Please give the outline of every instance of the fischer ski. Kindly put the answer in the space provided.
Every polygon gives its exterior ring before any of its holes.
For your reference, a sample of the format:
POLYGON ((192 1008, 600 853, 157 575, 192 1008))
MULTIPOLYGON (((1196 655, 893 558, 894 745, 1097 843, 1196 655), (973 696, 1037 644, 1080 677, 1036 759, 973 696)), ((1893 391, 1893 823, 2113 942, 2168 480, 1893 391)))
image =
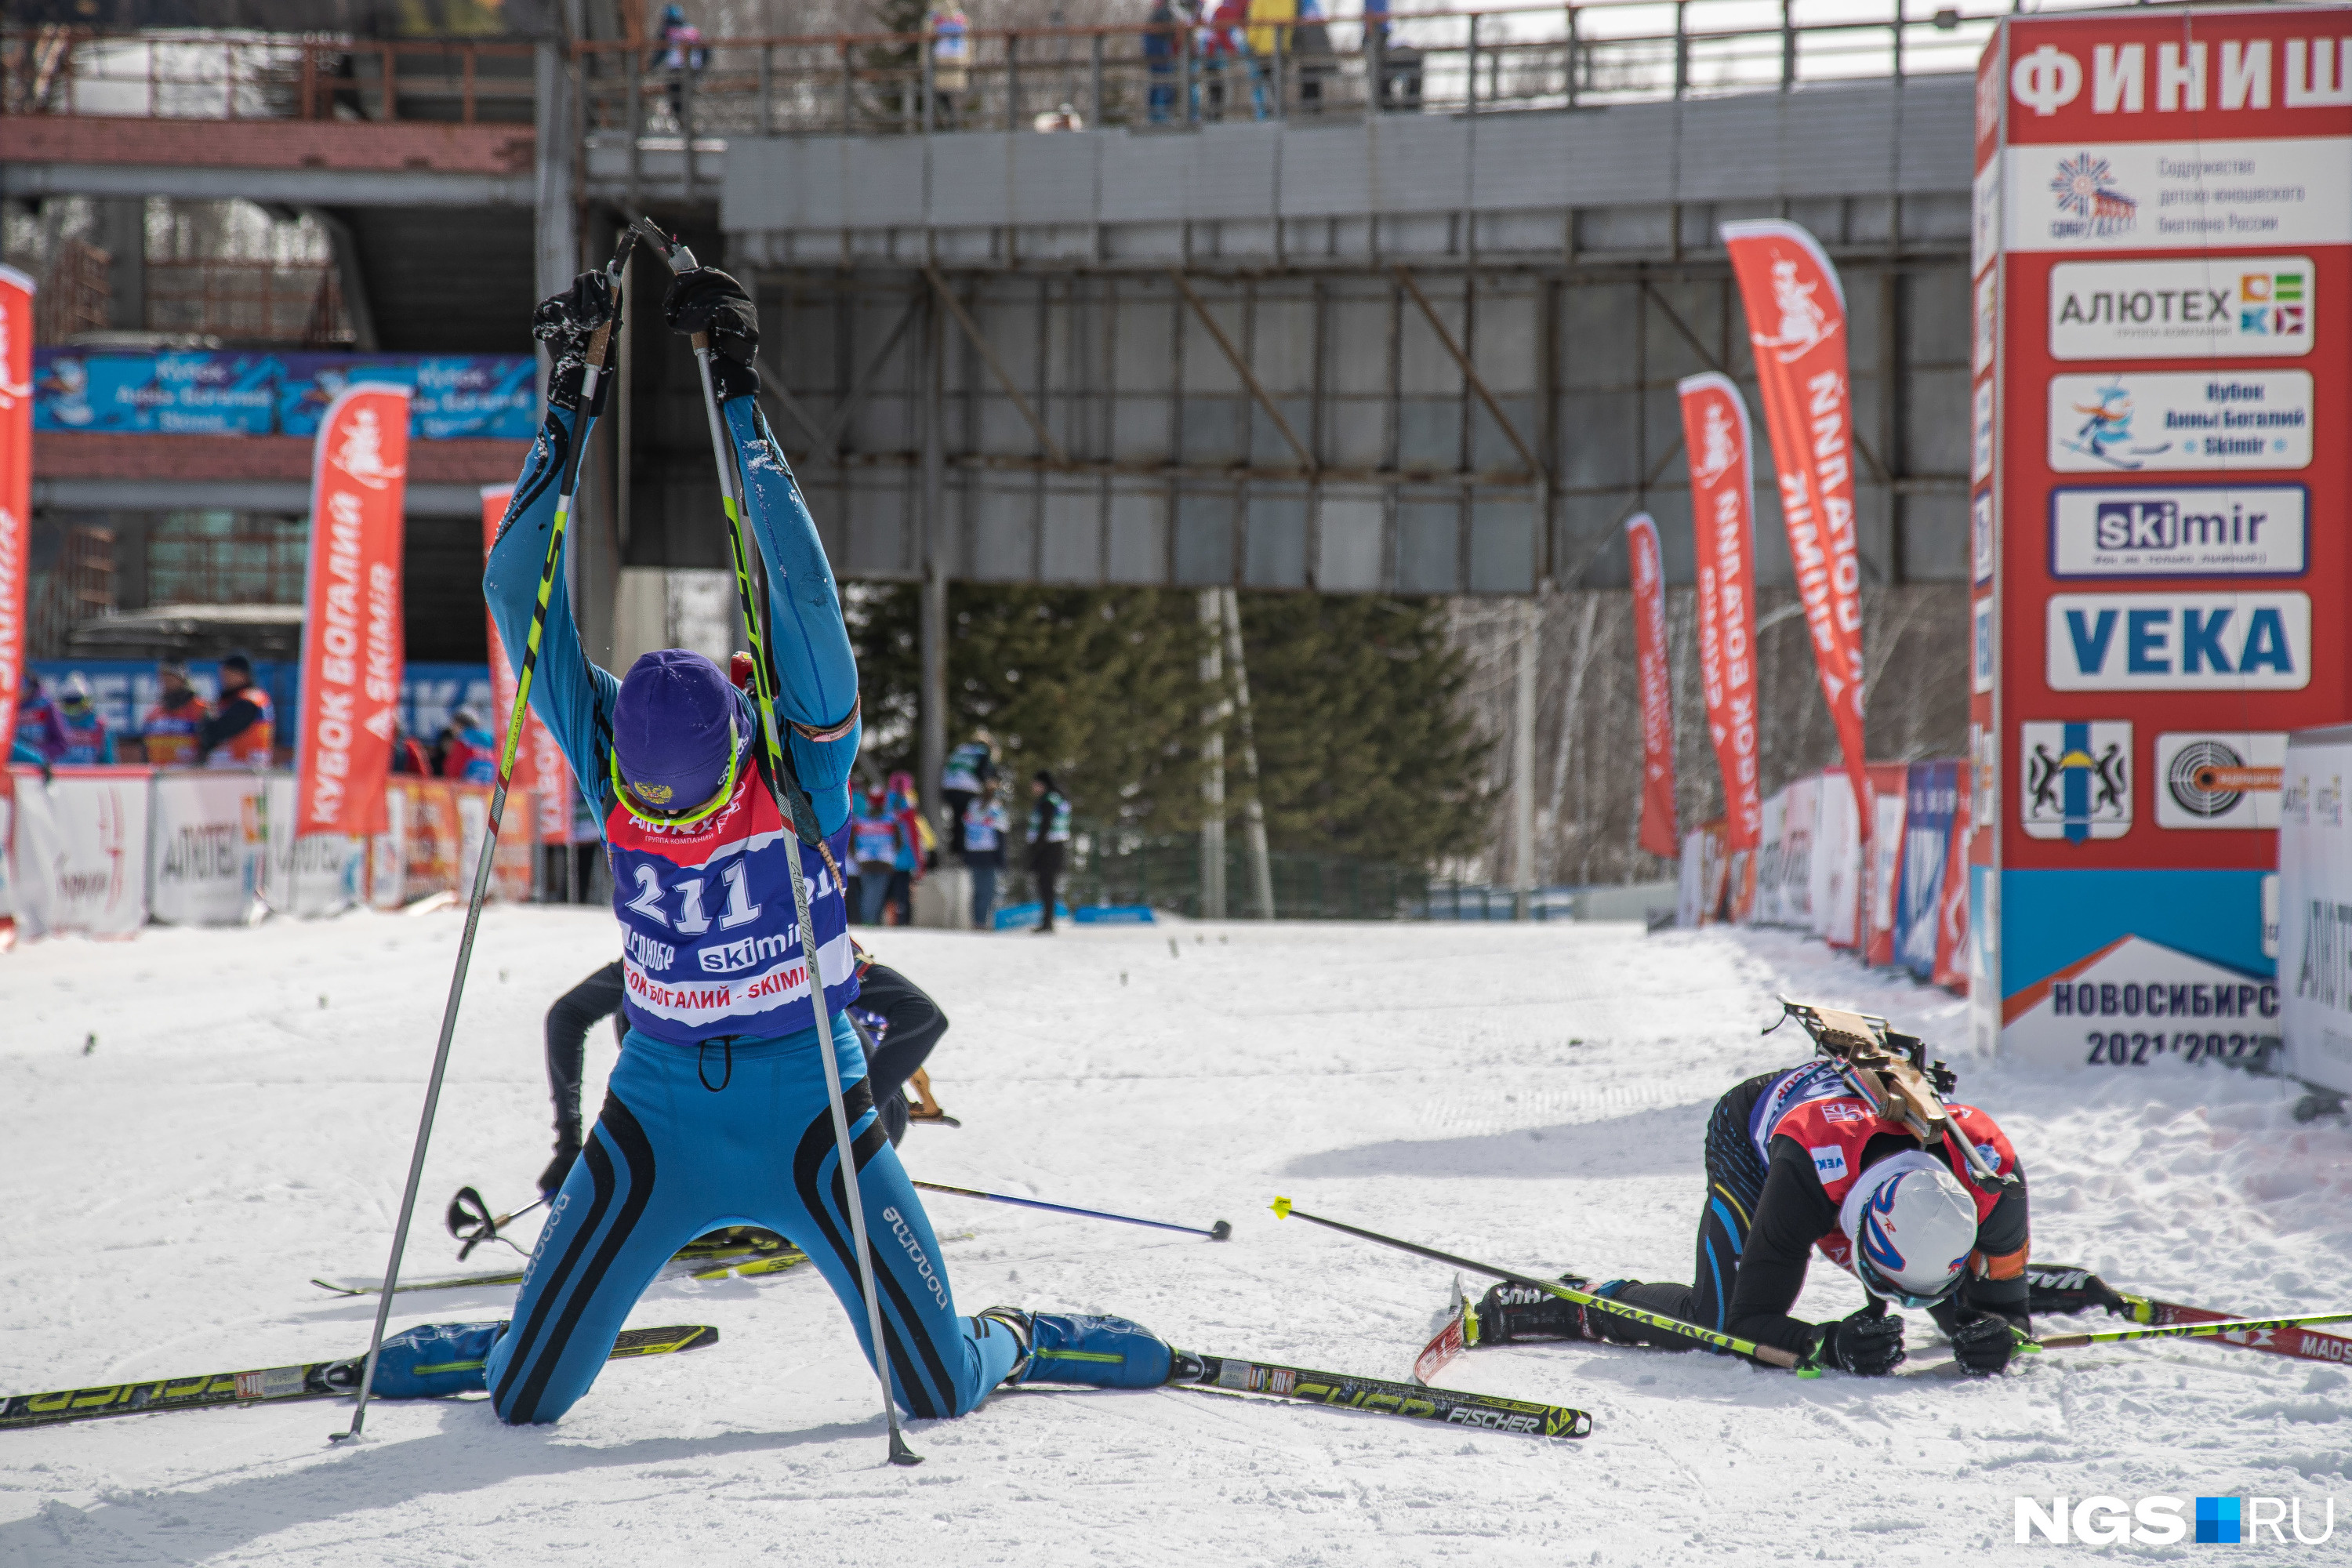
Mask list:
MULTIPOLYGON (((331 1361, 0 1397, 0 1429, 42 1426, 107 1416, 355 1395, 366 1358, 362 1355, 331 1361)), ((615 1361, 691 1351, 718 1342, 719 1330, 702 1324, 624 1331, 607 1358, 615 1361)))
POLYGON ((1426 1387, 1452 1361, 1476 1343, 1477 1323, 1475 1306, 1467 1298, 1460 1274, 1455 1274, 1452 1286, 1452 1307, 1450 1314, 1413 1362, 1412 1381, 1426 1387))
POLYGON ((1168 1386, 1241 1397, 1270 1397, 1362 1410, 1448 1425, 1546 1436, 1583 1437, 1592 1431, 1591 1416, 1582 1410, 1502 1397, 1200 1353, 1176 1350, 1168 1386))

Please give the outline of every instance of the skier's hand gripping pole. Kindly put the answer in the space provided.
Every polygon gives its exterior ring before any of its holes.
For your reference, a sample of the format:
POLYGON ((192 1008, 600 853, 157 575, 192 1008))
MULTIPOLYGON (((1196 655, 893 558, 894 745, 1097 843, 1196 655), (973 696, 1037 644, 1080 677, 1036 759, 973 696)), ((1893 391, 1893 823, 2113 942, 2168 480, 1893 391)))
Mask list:
MULTIPOLYGON (((560 489, 479 853, 478 860, 394 1234, 351 1426, 331 1436, 337 1441, 360 1438, 421 1182, 423 1167, 449 1057, 458 1009, 494 863, 498 836, 518 753, 529 700, 578 478, 614 350, 626 263, 637 236, 625 231, 600 284, 592 273, 574 282, 571 294, 549 304, 565 306, 550 317, 545 308, 534 329, 561 348, 550 385, 551 404, 558 397, 558 383, 573 400, 576 422, 560 468, 560 489)), ((551 413, 550 428, 560 428, 551 413)))
MULTIPOLYGON (((663 255, 674 275, 668 308, 673 326, 688 332, 695 354, 743 623, 751 645, 757 704, 770 790, 783 821, 822 844, 819 825, 798 823, 780 782, 787 775, 782 740, 777 729, 775 673, 767 647, 765 616, 751 580, 740 475, 719 407, 721 381, 734 396, 757 389, 749 350, 756 345, 756 321, 740 306, 733 279, 700 268, 691 251, 640 216, 631 229, 663 255), (725 339, 724 349, 743 349, 742 358, 714 348, 714 337, 725 339)), ((889 1461, 899 1466, 921 1462, 905 1441, 890 1382, 887 1350, 862 1202, 856 1157, 833 1041, 833 1026, 814 935, 811 897, 796 845, 786 857, 825 1077, 836 1145, 887 1432, 889 1461)))
POLYGON ((1553 1281, 1423 1246, 1297 1209, 1286 1197, 1277 1196, 1271 1206, 1278 1218, 1295 1217, 1395 1249, 1549 1293, 1573 1303, 1676 1334, 1771 1365, 1803 1372, 1800 1357, 1778 1347, 1753 1342, 1606 1298, 1592 1295, 1553 1281))

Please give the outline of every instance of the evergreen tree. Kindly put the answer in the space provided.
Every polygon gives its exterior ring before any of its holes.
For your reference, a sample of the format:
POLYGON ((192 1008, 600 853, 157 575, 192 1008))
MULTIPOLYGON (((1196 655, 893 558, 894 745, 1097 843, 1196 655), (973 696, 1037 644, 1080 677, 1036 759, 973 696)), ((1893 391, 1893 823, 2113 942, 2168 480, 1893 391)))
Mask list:
POLYGON ((1474 848, 1484 837, 1491 805, 1485 781, 1490 742, 1479 734, 1461 699, 1470 675, 1465 658, 1447 643, 1442 603, 1359 595, 1244 594, 1242 618, 1269 843, 1278 849, 1421 866, 1474 848))
MULTIPOLYGON (((1486 827, 1487 746, 1461 701, 1469 666, 1446 641, 1444 610, 1439 601, 1255 593, 1242 596, 1243 631, 1271 847, 1418 866, 1475 847, 1486 827)), ((1182 590, 1043 588, 956 584, 950 589, 949 744, 984 724, 1001 742, 1018 811, 1029 775, 1041 766, 1054 770, 1082 819, 1149 834, 1195 831, 1201 823, 1202 711, 1214 698, 1198 675, 1210 632, 1199 623, 1196 594, 1182 590)), ((858 656, 869 751, 883 766, 913 766, 919 668, 916 643, 917 588, 854 588, 847 607, 858 656)), ((1235 728, 1227 727, 1227 809, 1237 828, 1245 790, 1235 728)))

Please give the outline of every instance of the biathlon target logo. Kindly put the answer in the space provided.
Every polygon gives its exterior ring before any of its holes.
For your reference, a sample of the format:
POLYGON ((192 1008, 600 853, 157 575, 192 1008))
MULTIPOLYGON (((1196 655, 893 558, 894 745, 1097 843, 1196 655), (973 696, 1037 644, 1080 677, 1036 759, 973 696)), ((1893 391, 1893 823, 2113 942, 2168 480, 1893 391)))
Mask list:
POLYGON ((2163 786, 2158 797, 2158 826, 2167 828, 2276 828, 2279 825, 2283 797, 2285 742, 2284 732, 2169 732, 2158 735, 2153 762, 2163 786))

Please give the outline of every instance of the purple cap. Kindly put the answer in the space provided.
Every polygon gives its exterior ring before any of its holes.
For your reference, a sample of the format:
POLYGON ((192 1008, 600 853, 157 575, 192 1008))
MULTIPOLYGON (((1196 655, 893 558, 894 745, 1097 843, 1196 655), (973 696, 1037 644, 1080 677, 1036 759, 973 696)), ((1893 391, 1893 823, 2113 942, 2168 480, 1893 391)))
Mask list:
POLYGON ((706 803, 721 789, 732 754, 751 740, 752 725, 748 702, 710 658, 686 649, 663 649, 645 654, 631 667, 620 686, 612 718, 613 742, 622 780, 644 805, 661 812, 687 811, 706 803))

